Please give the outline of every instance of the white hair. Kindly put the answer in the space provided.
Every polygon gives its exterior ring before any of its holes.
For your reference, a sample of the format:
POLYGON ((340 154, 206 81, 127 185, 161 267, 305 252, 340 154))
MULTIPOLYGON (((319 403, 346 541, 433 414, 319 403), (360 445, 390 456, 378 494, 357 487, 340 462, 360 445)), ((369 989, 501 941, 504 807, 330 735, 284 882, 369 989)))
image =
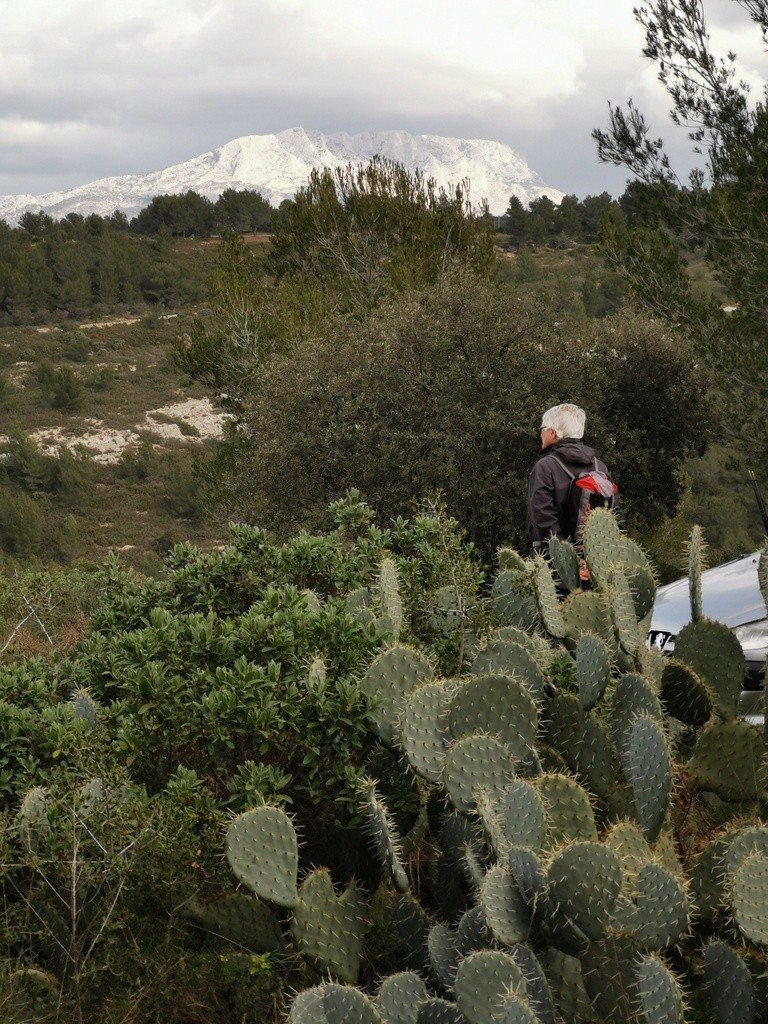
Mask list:
POLYGON ((542 415, 541 426, 551 428, 557 436, 558 440, 566 438, 581 439, 584 433, 586 418, 584 410, 573 404, 565 403, 550 408, 542 415))

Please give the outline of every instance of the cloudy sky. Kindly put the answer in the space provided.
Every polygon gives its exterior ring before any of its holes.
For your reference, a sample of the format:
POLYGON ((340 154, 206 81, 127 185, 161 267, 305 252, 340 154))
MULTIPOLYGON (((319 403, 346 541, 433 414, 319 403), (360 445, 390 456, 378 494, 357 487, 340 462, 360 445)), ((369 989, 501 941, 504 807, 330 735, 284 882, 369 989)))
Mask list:
MULTIPOLYGON (((607 122, 608 101, 623 103, 631 96, 666 137, 668 104, 650 64, 641 57, 643 33, 632 17, 632 0, 408 0, 122 0, 117 5, 100 0, 18 0, 4 8, 0 56, 0 194, 43 192, 72 187, 114 174, 143 173, 178 163, 244 135, 272 133, 296 126, 323 131, 375 131, 389 129, 501 141, 516 149, 547 184, 581 197, 607 190, 620 195, 627 174, 598 162, 589 131, 607 122)), ((766 73, 759 35, 735 0, 705 0, 715 43, 739 53, 747 77, 758 84, 766 73)), ((682 138, 672 150, 683 154, 682 138)))

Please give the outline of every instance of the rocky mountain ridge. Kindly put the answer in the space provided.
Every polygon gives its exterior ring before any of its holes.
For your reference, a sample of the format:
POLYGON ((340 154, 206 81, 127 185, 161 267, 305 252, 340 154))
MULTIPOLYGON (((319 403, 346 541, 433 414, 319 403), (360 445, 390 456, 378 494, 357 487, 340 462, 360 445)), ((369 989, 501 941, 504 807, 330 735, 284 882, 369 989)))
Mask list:
POLYGON ((126 175, 104 178, 72 189, 35 196, 30 194, 0 196, 0 218, 14 225, 25 212, 42 210, 58 219, 70 213, 109 215, 120 209, 130 219, 160 194, 182 194, 191 189, 214 200, 227 188, 258 190, 273 206, 294 195, 307 182, 311 169, 365 163, 375 155, 399 161, 410 170, 419 170, 443 187, 470 180, 470 200, 477 206, 485 198, 492 214, 503 215, 513 194, 526 205, 544 194, 558 204, 564 193, 545 184, 520 155, 503 143, 485 140, 467 140, 430 135, 413 135, 403 131, 352 134, 342 133, 326 134, 297 127, 275 134, 245 136, 179 164, 143 175, 126 175))

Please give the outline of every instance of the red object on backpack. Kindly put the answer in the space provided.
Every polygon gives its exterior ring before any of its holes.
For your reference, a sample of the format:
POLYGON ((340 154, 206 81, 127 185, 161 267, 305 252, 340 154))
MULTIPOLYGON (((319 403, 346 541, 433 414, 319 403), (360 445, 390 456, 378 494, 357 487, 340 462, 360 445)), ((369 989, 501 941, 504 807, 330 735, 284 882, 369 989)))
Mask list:
POLYGON ((586 521, 593 508, 601 507, 612 510, 615 506, 615 496, 619 490, 617 486, 598 466, 595 458, 593 468, 576 474, 560 459, 552 452, 549 456, 557 462, 570 478, 569 497, 572 493, 570 487, 578 488, 576 516, 573 540, 579 560, 580 577, 583 583, 589 583, 589 575, 583 555, 583 535, 586 521))

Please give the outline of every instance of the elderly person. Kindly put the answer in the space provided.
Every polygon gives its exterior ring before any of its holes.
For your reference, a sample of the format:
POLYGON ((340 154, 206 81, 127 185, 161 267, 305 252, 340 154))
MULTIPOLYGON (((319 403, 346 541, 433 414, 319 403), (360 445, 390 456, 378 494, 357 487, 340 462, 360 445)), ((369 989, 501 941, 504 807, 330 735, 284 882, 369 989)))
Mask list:
POLYGON ((530 473, 528 485, 528 523, 534 551, 547 555, 550 536, 577 542, 581 497, 581 491, 576 480, 594 472, 597 485, 603 484, 611 495, 602 495, 609 507, 618 507, 616 488, 604 463, 596 457, 594 450, 582 440, 586 421, 585 411, 574 404, 565 403, 548 409, 542 416, 540 431, 541 447, 544 453, 538 460, 530 473))

